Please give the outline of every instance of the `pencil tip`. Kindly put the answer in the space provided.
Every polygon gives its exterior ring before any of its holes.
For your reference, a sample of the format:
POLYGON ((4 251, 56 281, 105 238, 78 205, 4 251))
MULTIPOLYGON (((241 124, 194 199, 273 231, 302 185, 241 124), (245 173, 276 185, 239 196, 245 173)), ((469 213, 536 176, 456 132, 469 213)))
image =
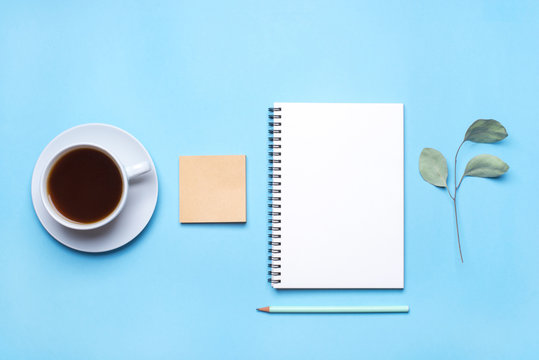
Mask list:
POLYGON ((269 307, 264 307, 260 308, 257 308, 258 311, 265 312, 269 312, 269 307))

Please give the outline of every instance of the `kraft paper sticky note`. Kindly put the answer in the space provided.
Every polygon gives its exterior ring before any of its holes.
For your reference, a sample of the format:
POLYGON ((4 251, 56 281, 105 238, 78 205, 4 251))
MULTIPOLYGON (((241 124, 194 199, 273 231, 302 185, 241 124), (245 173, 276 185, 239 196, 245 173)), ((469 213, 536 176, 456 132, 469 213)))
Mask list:
POLYGON ((226 156, 179 156, 179 181, 180 223, 212 223, 235 222, 246 222, 246 155, 228 155, 226 156))

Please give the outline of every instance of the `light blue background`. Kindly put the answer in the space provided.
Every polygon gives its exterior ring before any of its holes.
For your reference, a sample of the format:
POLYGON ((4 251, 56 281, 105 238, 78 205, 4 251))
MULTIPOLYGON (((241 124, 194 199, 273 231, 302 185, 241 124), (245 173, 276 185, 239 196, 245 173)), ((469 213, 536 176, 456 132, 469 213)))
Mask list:
POLYGON ((0 358, 5 359, 189 359, 201 358, 270 359, 377 359, 478 359, 537 358, 539 253, 538 157, 539 111, 539 4, 535 1, 233 1, 3 1, 0 6, 0 212, 0 358), (275 101, 336 102, 401 102, 405 104, 405 289, 385 291, 274 291, 266 282, 266 109, 275 101), (98 256, 79 253, 60 245, 47 234, 35 216, 30 199, 30 180, 34 164, 42 148, 60 131, 87 122, 103 122, 122 127, 140 139, 154 158, 159 176, 160 196, 152 222, 138 239, 118 252, 98 256), (247 154, 248 222, 244 225, 179 225, 178 220, 178 156, 182 154, 247 154), (477 118, 497 118, 508 128, 509 138, 497 145, 466 144, 461 152, 460 173, 471 156, 488 151, 510 163, 510 172, 500 180, 466 179, 458 195, 465 265, 459 263, 451 202, 446 194, 421 180, 416 165, 422 147, 435 147, 451 159, 468 125, 477 118), (410 304, 409 315, 270 315, 257 313, 254 308, 267 305, 410 304))

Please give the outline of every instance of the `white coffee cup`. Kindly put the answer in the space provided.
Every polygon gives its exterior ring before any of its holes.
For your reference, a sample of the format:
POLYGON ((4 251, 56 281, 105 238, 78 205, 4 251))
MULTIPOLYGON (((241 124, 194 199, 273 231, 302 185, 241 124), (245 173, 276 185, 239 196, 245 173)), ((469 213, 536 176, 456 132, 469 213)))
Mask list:
POLYGON ((71 145, 60 149, 48 162, 42 175, 40 184, 41 192, 41 197, 44 207, 52 218, 62 225, 72 229, 81 230, 89 230, 101 227, 111 222, 122 210, 127 199, 130 180, 151 170, 150 162, 144 161, 133 165, 125 166, 115 155, 105 148, 99 145, 88 143, 80 143, 82 144, 71 145), (47 187, 47 183, 51 170, 58 160, 65 154, 79 148, 90 148, 98 150, 107 155, 115 164, 120 171, 122 180, 122 193, 119 201, 115 209, 108 215, 104 218, 96 222, 88 223, 82 223, 71 220, 60 213, 56 208, 50 198, 47 187))

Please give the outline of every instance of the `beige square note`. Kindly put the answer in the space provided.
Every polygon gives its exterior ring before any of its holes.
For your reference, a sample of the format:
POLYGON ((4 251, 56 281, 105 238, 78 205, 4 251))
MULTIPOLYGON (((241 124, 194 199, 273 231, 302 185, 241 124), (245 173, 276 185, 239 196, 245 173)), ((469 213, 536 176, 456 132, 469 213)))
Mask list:
POLYGON ((179 179, 180 223, 199 223, 246 222, 246 155, 232 155, 230 156, 180 156, 179 163, 179 179))

